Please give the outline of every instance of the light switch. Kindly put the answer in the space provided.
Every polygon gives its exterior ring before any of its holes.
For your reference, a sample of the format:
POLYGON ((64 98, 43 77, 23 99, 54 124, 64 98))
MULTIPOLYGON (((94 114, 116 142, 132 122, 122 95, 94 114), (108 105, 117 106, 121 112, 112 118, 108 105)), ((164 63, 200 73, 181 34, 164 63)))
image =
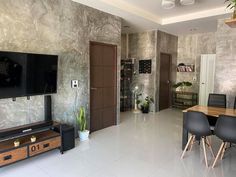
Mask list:
POLYGON ((71 83, 71 88, 78 88, 79 86, 78 80, 72 80, 71 83))

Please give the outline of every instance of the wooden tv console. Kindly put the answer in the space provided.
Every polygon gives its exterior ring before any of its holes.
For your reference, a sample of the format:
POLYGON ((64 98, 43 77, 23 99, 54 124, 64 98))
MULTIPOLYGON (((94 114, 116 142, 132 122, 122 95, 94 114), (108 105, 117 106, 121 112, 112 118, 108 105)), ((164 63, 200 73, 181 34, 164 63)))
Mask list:
MULTIPOLYGON (((61 137, 60 133, 57 132, 52 130, 43 130, 45 131, 38 132, 12 139, 3 141, 0 142, 0 168, 7 165, 35 156, 54 149, 61 149, 61 137), (14 142, 17 138, 20 142, 20 146, 18 147, 14 147, 14 142), (31 143, 31 137, 32 135, 36 137, 36 142, 31 143)), ((61 153, 63 153, 62 150, 61 153)))

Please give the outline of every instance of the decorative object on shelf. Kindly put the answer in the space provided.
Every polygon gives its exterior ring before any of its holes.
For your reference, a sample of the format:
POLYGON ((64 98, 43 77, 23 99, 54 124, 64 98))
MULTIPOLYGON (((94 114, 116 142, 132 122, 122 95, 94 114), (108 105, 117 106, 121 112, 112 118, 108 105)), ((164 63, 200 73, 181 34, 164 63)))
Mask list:
POLYGON ((34 136, 31 136, 31 142, 36 142, 36 138, 37 140, 36 136, 32 135, 34 136))
POLYGON ((225 0, 225 3, 229 3, 228 4, 226 8, 232 10, 234 10, 232 17, 232 19, 236 19, 236 0, 225 0))
POLYGON ((225 22, 228 26, 232 28, 236 28, 236 0, 226 0, 225 3, 229 3, 228 4, 226 8, 231 10, 235 10, 233 12, 232 18, 231 19, 227 19, 225 22))
POLYGON ((78 132, 80 141, 85 141, 89 139, 89 130, 86 129, 87 123, 85 112, 85 108, 83 107, 82 106, 78 112, 76 112, 76 119, 79 126, 79 130, 78 132))
POLYGON ((179 82, 173 85, 173 86, 176 90, 177 88, 179 92, 180 91, 184 92, 187 90, 185 89, 192 86, 192 83, 187 81, 182 81, 184 82, 179 82))
POLYGON ((151 74, 152 68, 152 60, 151 59, 149 60, 139 60, 139 74, 151 74))
POLYGON ((20 140, 18 139, 17 138, 14 142, 14 147, 19 147, 20 145, 20 140))
POLYGON ((177 68, 177 72, 194 72, 194 68, 195 68, 193 64, 187 64, 181 63, 179 64, 178 64, 177 68))
POLYGON ((130 90, 131 90, 134 96, 134 103, 135 107, 133 111, 135 113, 140 113, 139 109, 138 108, 139 101, 137 100, 139 100, 139 96, 142 95, 143 90, 144 86, 143 84, 140 84, 136 82, 132 82, 131 87, 130 85, 130 90))
POLYGON ((141 109, 142 113, 149 113, 150 111, 150 104, 154 103, 154 102, 153 98, 152 98, 148 96, 141 102, 141 109))

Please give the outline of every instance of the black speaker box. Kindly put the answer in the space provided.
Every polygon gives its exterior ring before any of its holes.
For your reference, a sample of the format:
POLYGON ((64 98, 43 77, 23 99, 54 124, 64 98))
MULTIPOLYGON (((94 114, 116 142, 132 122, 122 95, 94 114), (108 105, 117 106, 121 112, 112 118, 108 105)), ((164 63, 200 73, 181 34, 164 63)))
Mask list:
POLYGON ((52 116, 51 103, 52 105, 51 96, 49 95, 45 96, 44 97, 44 109, 45 113, 44 111, 45 117, 45 121, 52 121, 52 116))
POLYGON ((62 139, 62 144, 61 151, 63 154, 63 152, 74 148, 75 146, 75 132, 74 127, 64 124, 61 124, 61 125, 54 127, 54 131, 59 132, 60 132, 62 139))

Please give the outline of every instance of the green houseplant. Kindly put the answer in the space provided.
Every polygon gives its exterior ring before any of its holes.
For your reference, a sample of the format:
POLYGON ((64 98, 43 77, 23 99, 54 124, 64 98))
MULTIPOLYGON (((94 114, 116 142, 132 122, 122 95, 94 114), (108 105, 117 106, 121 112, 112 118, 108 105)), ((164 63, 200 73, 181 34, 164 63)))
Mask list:
POLYGON ((83 141, 88 140, 89 136, 89 130, 86 129, 87 125, 87 123, 85 109, 84 107, 81 107, 79 111, 76 113, 76 117, 77 123, 79 127, 79 128, 78 132, 80 141, 83 141))
POLYGON ((180 88, 180 91, 185 91, 186 86, 187 87, 191 87, 192 85, 192 83, 187 81, 182 81, 184 82, 179 82, 173 85, 173 86, 175 89, 180 88))
POLYGON ((225 0, 225 3, 229 3, 228 4, 226 8, 229 8, 230 10, 234 10, 232 18, 235 19, 236 19, 236 0, 225 0))
POLYGON ((150 104, 154 102, 153 98, 152 98, 148 96, 142 101, 141 106, 142 113, 149 113, 150 109, 150 104))

